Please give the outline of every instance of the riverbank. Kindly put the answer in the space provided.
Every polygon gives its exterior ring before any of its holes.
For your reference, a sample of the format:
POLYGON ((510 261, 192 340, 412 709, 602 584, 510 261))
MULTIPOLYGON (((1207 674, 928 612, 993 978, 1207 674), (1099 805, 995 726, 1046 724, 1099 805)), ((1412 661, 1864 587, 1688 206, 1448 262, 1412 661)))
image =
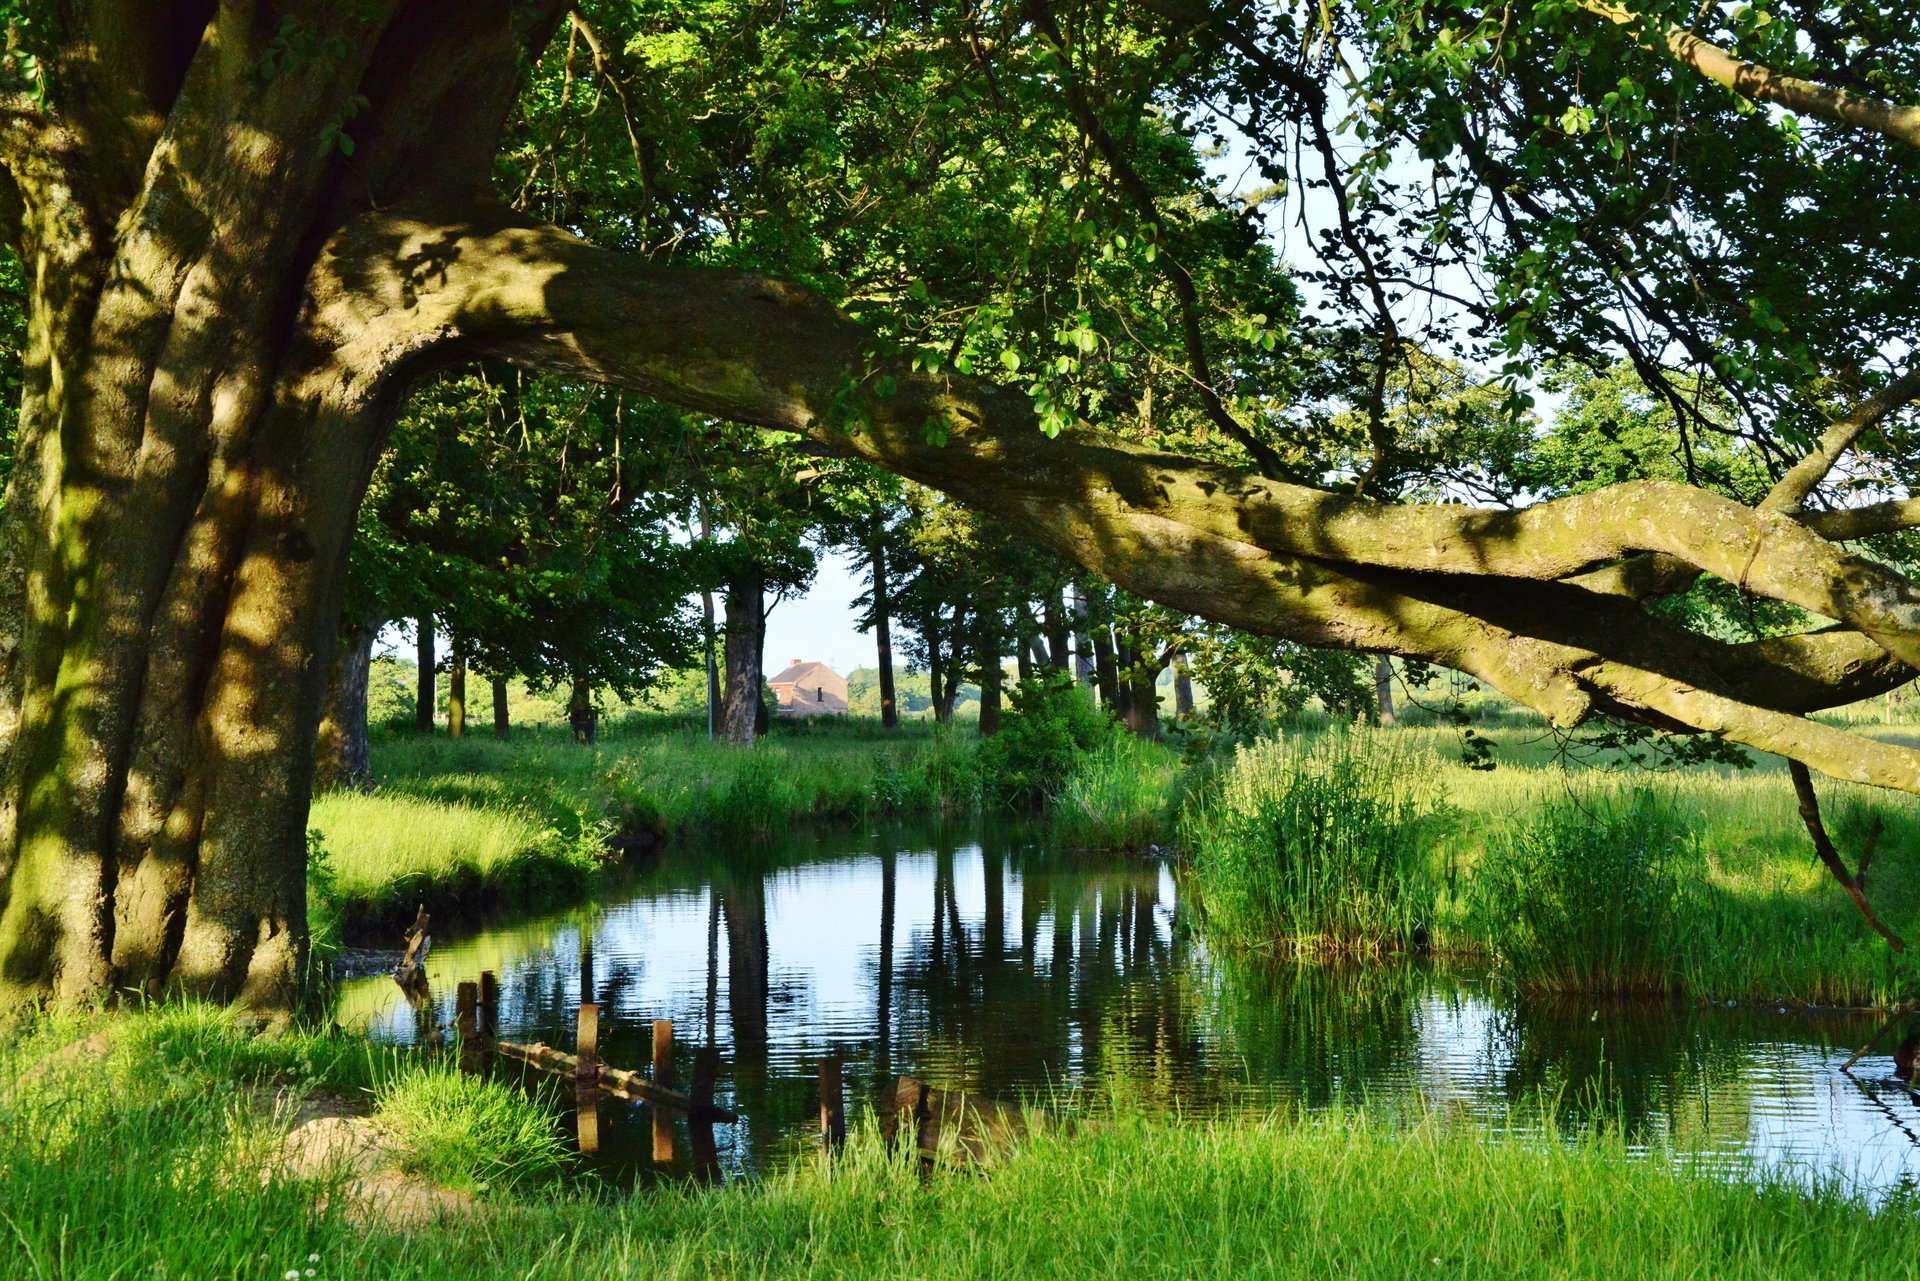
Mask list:
MULTIPOLYGON (((1060 850, 1165 847, 1187 858, 1210 940, 1227 947, 1350 954, 1426 948, 1494 963, 1508 981, 1542 992, 1674 993, 1692 999, 1857 1007, 1892 1005, 1920 990, 1920 949, 1899 954, 1873 932, 1812 852, 1787 776, 1778 766, 1598 770, 1561 761, 1541 730, 1483 727, 1498 767, 1482 771, 1461 761, 1458 733, 1442 726, 1347 731, 1309 725, 1239 749, 1114 737, 1049 770, 1057 786, 1049 827, 1060 850), (1317 802, 1342 822, 1322 824, 1279 755, 1339 740, 1359 745, 1365 758, 1317 802), (1308 831, 1334 832, 1345 842, 1287 855, 1308 831), (1356 820, 1384 823, 1357 847, 1356 820), (1390 812, 1412 803, 1401 832, 1390 812)), ((376 791, 318 797, 311 823, 322 851, 312 893, 321 939, 389 944, 423 901, 440 920, 567 904, 589 897, 604 868, 673 847, 734 855, 796 825, 868 823, 899 817, 1000 811, 972 728, 910 724, 888 732, 860 719, 783 727, 747 752, 708 741, 703 729, 657 716, 611 725, 599 745, 581 748, 559 730, 519 730, 513 740, 376 737, 376 791)), ((1920 943, 1920 816, 1905 797, 1822 780, 1827 825, 1851 867, 1873 850, 1866 891, 1888 927, 1920 943)))
POLYGON ((316 798, 309 824, 325 857, 312 894, 330 928, 349 941, 390 939, 423 903, 439 919, 480 916, 510 904, 516 911, 573 902, 588 895, 597 873, 622 861, 652 855, 665 846, 748 846, 799 824, 847 823, 972 810, 979 798, 975 735, 915 721, 888 731, 865 719, 783 726, 748 752, 708 740, 705 730, 675 717, 636 716, 607 725, 598 743, 582 747, 560 728, 517 729, 509 741, 477 736, 457 740, 390 732, 373 737, 373 790, 330 792, 316 798))
POLYGON ((450 1276, 887 1277, 1143 1275, 1581 1277, 1904 1275, 1912 1207, 1899 1199, 1877 1209, 1832 1183, 1797 1184, 1668 1152, 1634 1153, 1615 1135, 1514 1139, 1439 1113, 1387 1119, 1355 1112, 1253 1114, 1201 1125, 1124 1111, 1074 1132, 1040 1132, 990 1174, 942 1173, 923 1183, 911 1162, 890 1158, 866 1126, 831 1172, 803 1156, 763 1182, 705 1191, 674 1187, 611 1201, 551 1162, 515 1165, 539 1105, 518 1096, 432 1093, 433 1069, 334 1033, 251 1039, 226 1014, 190 1007, 46 1023, 0 1048, 0 1194, 20 1275, 75 1281, 130 1276, 397 1278, 450 1276), (397 1224, 375 1203, 348 1196, 343 1172, 289 1168, 285 1136, 314 1097, 362 1101, 398 1148, 413 1188, 439 1188, 436 1215, 397 1224))
MULTIPOLYGON (((1207 935, 1221 946, 1346 956, 1421 949, 1493 962, 1505 981, 1538 993, 1676 994, 1693 999, 1850 1007, 1891 1006, 1920 990, 1914 949, 1900 954, 1867 926, 1854 903, 1815 857, 1785 770, 1767 761, 1745 771, 1710 765, 1669 772, 1566 767, 1541 733, 1488 729, 1498 766, 1478 771, 1459 761, 1458 738, 1448 729, 1402 728, 1297 736, 1248 745, 1217 765, 1220 780, 1183 814, 1180 838, 1194 860, 1193 888, 1204 904, 1207 935)), ((1920 817, 1911 798, 1822 779, 1824 821, 1851 869, 1871 854, 1865 889, 1882 920, 1903 937, 1920 943, 1920 817)))

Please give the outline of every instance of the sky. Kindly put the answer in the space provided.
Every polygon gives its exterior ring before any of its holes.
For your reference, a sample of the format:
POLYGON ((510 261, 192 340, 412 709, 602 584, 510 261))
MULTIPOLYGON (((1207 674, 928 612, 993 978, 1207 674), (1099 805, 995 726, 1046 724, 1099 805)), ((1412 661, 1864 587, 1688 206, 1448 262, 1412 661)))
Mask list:
POLYGON ((763 673, 770 676, 785 668, 792 659, 820 661, 844 676, 859 667, 876 664, 873 635, 855 630, 853 601, 865 588, 854 563, 844 553, 821 554, 817 575, 805 595, 791 596, 772 604, 768 614, 763 673))

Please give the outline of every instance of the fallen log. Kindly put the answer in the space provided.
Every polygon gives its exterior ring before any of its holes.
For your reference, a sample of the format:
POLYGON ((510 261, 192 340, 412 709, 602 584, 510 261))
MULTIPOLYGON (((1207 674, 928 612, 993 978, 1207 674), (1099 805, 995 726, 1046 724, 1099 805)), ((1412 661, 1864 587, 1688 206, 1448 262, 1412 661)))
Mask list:
MULTIPOLYGON (((682 1111, 697 1120, 732 1124, 740 1119, 736 1113, 712 1103, 698 1103, 685 1094, 657 1085, 640 1074, 597 1063, 597 1088, 618 1097, 682 1111)), ((499 1041, 494 1044, 498 1054, 515 1059, 541 1070, 569 1077, 577 1077, 582 1066, 578 1057, 540 1043, 521 1043, 499 1041)))

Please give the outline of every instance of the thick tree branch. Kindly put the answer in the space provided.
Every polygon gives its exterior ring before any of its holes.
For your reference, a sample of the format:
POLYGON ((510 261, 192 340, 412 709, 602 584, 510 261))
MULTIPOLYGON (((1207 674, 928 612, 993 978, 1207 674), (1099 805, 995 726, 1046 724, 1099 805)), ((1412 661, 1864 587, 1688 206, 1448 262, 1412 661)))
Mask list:
POLYGON ((316 280, 313 321, 361 368, 392 371, 422 359, 481 353, 623 386, 706 413, 796 433, 833 453, 860 458, 948 492, 1144 597, 1251 630, 1311 644, 1400 653, 1467 671, 1564 725, 1600 709, 1657 724, 1720 734, 1845 778, 1920 793, 1920 753, 1810 722, 1801 713, 1904 682, 1911 674, 1881 651, 1912 647, 1911 602, 1898 577, 1838 551, 1802 524, 1677 485, 1628 485, 1515 513, 1367 503, 1130 445, 1084 428, 1046 439, 1024 394, 973 379, 928 375, 874 356, 865 332, 803 288, 753 276, 653 266, 489 208, 459 223, 393 214, 360 220, 329 247, 316 280), (1869 625, 1751 646, 1726 646, 1662 622, 1626 602, 1550 581, 1588 563, 1652 547, 1869 625))
POLYGON ((1896 379, 1844 417, 1831 424, 1813 450, 1781 477, 1760 505, 1761 510, 1791 512, 1799 508, 1830 473, 1839 460, 1860 436, 1888 415, 1920 398, 1920 366, 1896 379))
POLYGON ((1886 939, 1894 952, 1904 951, 1904 941, 1880 920, 1866 898, 1862 887, 1846 866, 1825 829, 1812 779, 1806 766, 1797 760, 1790 760, 1788 766, 1795 790, 1801 817, 1820 860, 1853 900, 1869 926, 1886 939))
POLYGON ((1740 60, 1718 46, 1673 24, 1650 19, 1608 0, 1581 0, 1581 8, 1618 25, 1640 28, 1659 41, 1678 62, 1732 92, 1750 100, 1773 104, 1832 123, 1868 129, 1910 146, 1920 147, 1920 107, 1896 104, 1781 73, 1740 60))

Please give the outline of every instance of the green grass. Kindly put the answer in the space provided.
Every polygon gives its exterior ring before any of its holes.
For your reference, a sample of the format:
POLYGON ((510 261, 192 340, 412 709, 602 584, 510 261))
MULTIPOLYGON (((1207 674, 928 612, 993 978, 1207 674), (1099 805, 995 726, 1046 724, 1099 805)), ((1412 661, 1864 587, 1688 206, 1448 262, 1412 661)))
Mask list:
POLYGON ((679 718, 637 715, 611 723, 596 746, 578 746, 565 731, 520 729, 510 741, 379 732, 372 743, 376 790, 318 796, 309 821, 327 855, 310 887, 320 915, 350 938, 387 937, 410 921, 416 902, 440 917, 486 912, 506 902, 540 907, 585 896, 596 870, 627 852, 663 844, 760 841, 799 825, 971 809, 978 799, 973 732, 916 724, 890 731, 850 718, 828 725, 782 725, 748 752, 714 741, 679 718))
MULTIPOLYGON (((1866 927, 1855 907, 1814 858, 1785 771, 1776 762, 1738 771, 1719 766, 1656 774, 1633 767, 1609 772, 1562 764, 1539 732, 1496 728, 1481 731, 1494 742, 1497 769, 1469 770, 1458 758, 1458 739, 1450 729, 1402 728, 1357 733, 1393 742, 1406 758, 1400 769, 1372 771, 1363 781, 1381 805, 1412 788, 1433 788, 1453 812, 1452 820, 1410 852, 1416 864, 1404 874, 1414 901, 1397 909, 1426 921, 1439 951, 1494 958, 1510 982, 1535 989, 1670 989, 1696 998, 1758 1000, 1811 1005, 1887 1005, 1911 996, 1920 983, 1914 948, 1898 955, 1866 927), (1629 815, 1656 803, 1677 844, 1659 874, 1670 878, 1675 901, 1660 935, 1637 948, 1623 936, 1608 944, 1617 959, 1594 970, 1553 954, 1577 932, 1571 916, 1548 929, 1547 939, 1516 910, 1487 911, 1491 890, 1519 844, 1544 852, 1537 867, 1571 868, 1596 854, 1610 857, 1601 814, 1629 815)), ((1920 817, 1913 799, 1824 779, 1820 784, 1829 824, 1849 861, 1855 861, 1874 817, 1884 829, 1868 883, 1868 894, 1888 924, 1920 947, 1920 817)), ((1271 883, 1280 873, 1256 860, 1235 861, 1207 848, 1206 829, 1188 825, 1197 892, 1211 919, 1218 904, 1259 903, 1262 877, 1271 883)), ((1291 929, 1285 903, 1275 897, 1266 909, 1243 910, 1215 939, 1245 945, 1283 941, 1291 929)), ((1528 889, 1566 901, 1591 894, 1586 920, 1618 916, 1629 886, 1597 879, 1585 887, 1546 879, 1528 889)), ((1245 789, 1238 806, 1248 814, 1266 804, 1281 784, 1228 770, 1215 796, 1245 789)))
POLYGON ((256 1042, 228 1016, 191 1008, 41 1024, 0 1044, 0 1222, 5 1276, 83 1281, 144 1277, 263 1278, 313 1269, 314 1278, 835 1277, 867 1278, 1187 1276, 1535 1278, 1877 1276, 1909 1273, 1913 1209, 1904 1201, 1876 1211, 1838 1185, 1796 1187, 1761 1173, 1709 1169, 1682 1153, 1633 1151, 1616 1135, 1507 1137, 1437 1114, 1387 1118, 1348 1111, 1248 1115, 1199 1125, 1137 1112, 1095 1117, 1073 1132, 1044 1128, 991 1173, 938 1173, 924 1184, 911 1162, 887 1154, 867 1122, 831 1171, 805 1158, 757 1184, 705 1191, 668 1187, 618 1202, 545 1179, 492 1182, 480 1174, 503 1146, 530 1142, 523 1106, 441 1099, 439 1078, 323 1033, 256 1042), (461 1152, 450 1177, 490 1185, 473 1217, 396 1229, 351 1217, 334 1184, 286 1178, 270 1162, 287 1112, 257 1105, 262 1090, 379 1083, 383 1071, 418 1084, 385 1090, 401 1116, 426 1111, 431 1150, 461 1152), (100 1032, 113 1044, 99 1055, 49 1060, 71 1037, 100 1032), (142 1088, 101 1090, 102 1074, 142 1088))
POLYGON ((444 1061, 390 1077, 375 1088, 376 1115, 392 1137, 401 1156, 402 1167, 440 1186, 458 1190, 484 1192, 497 1188, 537 1186, 554 1181, 568 1165, 568 1146, 555 1126, 553 1115, 511 1085, 462 1074, 444 1061))
POLYGON ((1081 760, 1054 801, 1050 822, 1055 839, 1071 848, 1143 850, 1166 835, 1179 762, 1167 748, 1130 737, 1116 739, 1081 760))
POLYGON ((1323 734, 1271 739, 1240 748, 1216 790, 1190 807, 1183 837, 1191 847, 1211 939, 1229 946, 1275 945, 1312 954, 1399 951, 1440 908, 1429 848, 1445 814, 1427 756, 1396 736, 1339 730, 1323 734))

